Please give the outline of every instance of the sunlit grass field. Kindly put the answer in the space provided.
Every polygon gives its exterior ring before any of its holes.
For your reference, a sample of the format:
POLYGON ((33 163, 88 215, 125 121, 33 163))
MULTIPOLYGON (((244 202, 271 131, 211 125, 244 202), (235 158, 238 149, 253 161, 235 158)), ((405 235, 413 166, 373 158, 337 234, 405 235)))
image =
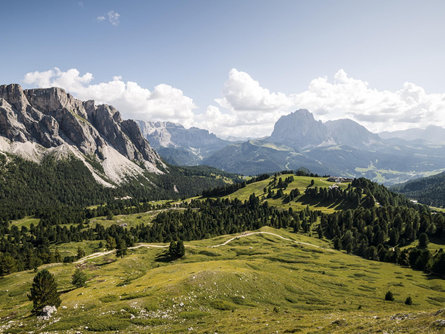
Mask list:
POLYGON ((156 248, 138 248, 122 259, 117 260, 113 253, 83 263, 71 264, 53 264, 45 266, 56 276, 62 301, 57 314, 52 320, 45 322, 30 317, 31 304, 26 297, 35 273, 31 271, 15 273, 0 279, 0 316, 3 326, 10 324, 8 332, 20 333, 29 331, 62 332, 79 330, 84 333, 93 332, 184 333, 250 333, 293 332, 330 333, 334 332, 367 333, 389 330, 415 333, 440 331, 434 321, 444 318, 445 314, 434 315, 445 304, 445 281, 393 264, 371 261, 331 249, 327 241, 266 227, 260 231, 278 234, 286 240, 270 234, 240 235, 225 246, 215 247, 233 236, 225 236, 186 243, 186 257, 169 263, 155 261, 157 256, 165 250, 156 248), (86 288, 73 289, 70 280, 76 266, 84 269, 89 277, 86 288), (384 295, 390 289, 394 294, 395 302, 384 301, 384 295), (412 296, 414 304, 410 306, 403 304, 407 296, 412 296), (411 315, 405 320, 393 318, 398 313, 411 315), (298 244, 293 241, 311 244, 298 244))

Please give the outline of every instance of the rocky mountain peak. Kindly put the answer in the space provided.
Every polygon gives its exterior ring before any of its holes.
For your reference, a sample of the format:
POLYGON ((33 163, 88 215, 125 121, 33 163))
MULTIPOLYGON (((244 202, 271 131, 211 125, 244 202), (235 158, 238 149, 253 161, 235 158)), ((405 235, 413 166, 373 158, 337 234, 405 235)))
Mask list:
POLYGON ((311 113, 305 109, 301 109, 289 114, 281 117, 275 124, 273 132, 269 139, 269 140, 277 143, 289 145, 289 146, 302 148, 309 145, 317 145, 327 139, 325 130, 322 121, 316 121, 311 113))
MULTIPOLYGON (((80 101, 60 88, 30 89, 24 90, 17 84, 0 86, 0 134, 3 145, 0 145, 0 150, 7 151, 13 147, 16 153, 29 157, 38 158, 52 151, 62 151, 75 155, 86 163, 93 157, 103 166, 104 175, 100 175, 90 166, 92 171, 100 178, 119 183, 128 175, 143 174, 142 165, 147 171, 160 173, 159 167, 166 168, 157 154, 143 137, 136 123, 130 120, 122 120, 119 112, 114 107, 107 105, 95 105, 93 101, 80 101), (31 154, 22 147, 17 146, 17 142, 33 144, 35 152, 31 154), (43 150, 38 147, 47 149, 43 150)), ((30 150, 28 144, 25 149, 30 150)))

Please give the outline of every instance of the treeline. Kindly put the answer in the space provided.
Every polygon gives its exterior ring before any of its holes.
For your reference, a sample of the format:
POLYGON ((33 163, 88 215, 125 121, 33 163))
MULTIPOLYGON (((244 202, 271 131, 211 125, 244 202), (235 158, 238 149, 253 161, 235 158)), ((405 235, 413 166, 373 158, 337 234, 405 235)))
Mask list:
POLYGON ((354 179, 351 183, 351 187, 356 187, 362 189, 363 193, 369 196, 373 197, 378 205, 383 206, 400 206, 415 207, 416 205, 412 203, 409 199, 402 195, 393 192, 387 189, 386 187, 375 182, 373 182, 365 178, 354 179))
POLYGON ((329 188, 317 187, 310 187, 306 188, 303 200, 316 201, 327 203, 336 203, 341 202, 348 205, 353 208, 357 208, 361 205, 367 207, 372 207, 376 204, 373 196, 369 194, 362 200, 362 189, 358 188, 349 187, 343 190, 339 187, 333 187, 333 186, 329 188))
POLYGON ((233 193, 238 190, 245 187, 249 184, 267 179, 268 177, 269 179, 269 174, 263 174, 258 176, 250 178, 249 180, 231 184, 227 184, 223 186, 214 188, 212 189, 204 190, 202 193, 202 197, 221 197, 226 196, 233 193))
POLYGON ((429 210, 404 207, 385 206, 387 207, 360 208, 352 210, 341 211, 330 215, 323 215, 318 230, 319 236, 324 236, 333 240, 334 247, 369 259, 396 263, 410 266, 414 268, 442 275, 445 274, 445 255, 442 250, 434 254, 425 249, 409 248, 402 251, 401 247, 406 246, 419 239, 421 235, 427 238, 432 238, 439 240, 445 240, 445 217, 441 214, 433 214, 429 210))

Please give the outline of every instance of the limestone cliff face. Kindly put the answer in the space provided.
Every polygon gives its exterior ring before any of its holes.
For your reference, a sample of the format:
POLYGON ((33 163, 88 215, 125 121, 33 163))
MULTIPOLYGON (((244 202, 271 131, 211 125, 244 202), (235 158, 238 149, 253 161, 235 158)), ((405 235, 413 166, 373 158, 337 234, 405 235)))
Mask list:
POLYGON ((122 120, 119 112, 111 106, 105 105, 95 105, 93 101, 80 101, 59 88, 35 89, 23 90, 19 84, 0 85, 0 151, 7 151, 37 160, 46 154, 57 151, 61 157, 65 154, 73 154, 85 161, 99 182, 108 184, 121 182, 128 176, 143 174, 145 170, 156 173, 162 173, 166 168, 157 153, 152 149, 147 141, 142 135, 136 123, 131 120, 122 120), (92 158, 102 164, 104 170, 103 175, 93 169, 88 163, 92 158))

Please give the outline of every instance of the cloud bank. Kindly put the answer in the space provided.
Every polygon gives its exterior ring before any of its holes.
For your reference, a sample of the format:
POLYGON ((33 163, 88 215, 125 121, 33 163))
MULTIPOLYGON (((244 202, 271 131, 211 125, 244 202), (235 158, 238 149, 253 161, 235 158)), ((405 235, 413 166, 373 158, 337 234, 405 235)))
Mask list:
POLYGON ((92 99, 98 103, 104 103, 112 105, 122 112, 123 118, 128 118, 146 120, 162 120, 182 123, 186 126, 191 126, 194 118, 193 110, 197 108, 192 99, 184 95, 182 91, 169 85, 163 84, 157 85, 151 90, 142 87, 136 83, 130 81, 124 82, 121 77, 115 76, 111 81, 92 84, 93 76, 90 72, 83 75, 76 69, 70 69, 64 72, 57 68, 49 70, 42 72, 31 72, 26 74, 23 81, 26 84, 42 88, 51 87, 60 87, 82 100, 87 100, 92 99))
POLYGON ((48 71, 27 73, 23 81, 27 84, 40 87, 59 86, 81 99, 93 99, 100 103, 112 104, 119 109, 124 117, 137 119, 170 121, 180 123, 187 127, 195 126, 207 129, 223 137, 233 136, 238 137, 260 137, 270 135, 274 124, 279 117, 297 109, 304 108, 314 113, 317 119, 328 120, 343 118, 353 119, 374 132, 389 131, 417 127, 425 127, 431 124, 445 126, 445 94, 437 94, 427 93, 421 86, 407 82, 397 91, 380 90, 373 88, 365 81, 352 78, 341 68, 330 81, 327 77, 320 77, 312 80, 305 91, 291 94, 272 92, 261 85, 247 73, 232 68, 222 90, 222 96, 214 100, 215 104, 207 106, 206 110, 199 112, 192 98, 185 96, 180 89, 164 84, 160 84, 150 90, 130 81, 124 82, 121 77, 114 77, 111 81, 94 84, 92 73, 81 74, 76 68, 65 71, 55 68, 48 71))

